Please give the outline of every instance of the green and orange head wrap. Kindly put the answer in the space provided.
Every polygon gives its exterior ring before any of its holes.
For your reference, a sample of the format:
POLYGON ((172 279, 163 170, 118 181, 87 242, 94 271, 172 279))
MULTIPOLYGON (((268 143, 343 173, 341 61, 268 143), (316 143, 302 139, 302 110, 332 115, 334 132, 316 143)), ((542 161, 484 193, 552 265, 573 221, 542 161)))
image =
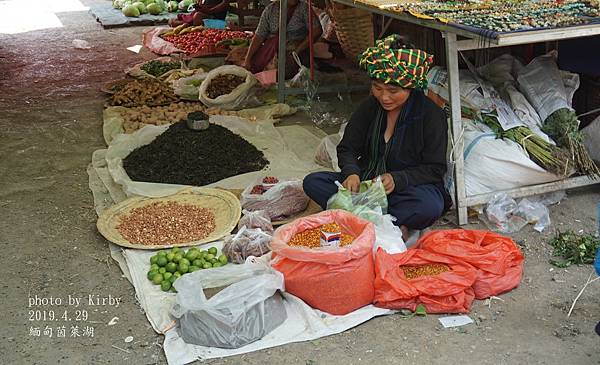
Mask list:
POLYGON ((359 65, 366 70, 371 78, 376 80, 380 80, 385 83, 392 84, 409 89, 418 89, 423 90, 427 88, 427 74, 433 62, 433 56, 421 50, 412 48, 406 48, 398 45, 402 43, 399 35, 394 34, 387 37, 382 40, 377 40, 375 46, 367 48, 359 57, 359 65))

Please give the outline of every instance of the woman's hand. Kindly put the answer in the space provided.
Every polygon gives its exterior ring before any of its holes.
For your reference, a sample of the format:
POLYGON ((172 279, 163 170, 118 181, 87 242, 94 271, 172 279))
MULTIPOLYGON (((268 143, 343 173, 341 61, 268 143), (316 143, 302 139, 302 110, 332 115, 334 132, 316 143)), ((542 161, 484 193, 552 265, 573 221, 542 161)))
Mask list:
POLYGON ((355 193, 359 191, 360 181, 360 177, 356 174, 352 174, 346 178, 342 184, 345 188, 351 192, 355 193))
POLYGON ((386 173, 380 176, 386 193, 388 195, 395 190, 395 183, 393 177, 390 173, 386 173))

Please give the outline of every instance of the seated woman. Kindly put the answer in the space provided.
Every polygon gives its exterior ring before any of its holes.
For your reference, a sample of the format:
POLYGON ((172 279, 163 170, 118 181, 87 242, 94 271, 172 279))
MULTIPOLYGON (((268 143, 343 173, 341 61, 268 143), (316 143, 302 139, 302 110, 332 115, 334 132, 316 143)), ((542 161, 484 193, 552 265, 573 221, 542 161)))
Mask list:
POLYGON ((445 112, 425 96, 423 92, 427 85, 427 73, 434 57, 418 49, 403 48, 398 35, 391 35, 363 52, 359 64, 366 69, 372 80, 371 95, 359 105, 350 118, 343 137, 337 148, 338 161, 342 173, 328 172, 309 173, 303 184, 305 193, 325 210, 328 199, 339 190, 334 182, 340 181, 344 187, 353 192, 358 192, 360 181, 381 177, 388 199, 388 213, 397 218, 396 224, 402 229, 405 239, 409 229, 423 229, 434 223, 451 205, 451 199, 443 184, 443 177, 446 171, 447 125, 445 112))
MULTIPOLYGON (((270 65, 274 65, 275 58, 277 55, 279 31, 279 17, 280 9, 279 2, 275 1, 267 6, 264 10, 260 18, 259 23, 241 66, 254 73, 260 72, 266 69, 270 65)), ((287 52, 286 67, 287 73, 286 78, 293 76, 297 71, 297 65, 291 56, 292 51, 295 51, 300 57, 303 63, 306 63, 307 51, 309 45, 308 16, 308 4, 303 0, 288 0, 287 5, 287 52)), ((314 15, 313 20, 313 40, 318 39, 322 32, 319 20, 314 15)))
POLYGON ((230 0, 202 0, 202 4, 197 3, 193 6, 195 10, 188 14, 178 14, 176 18, 170 19, 168 23, 171 27, 176 27, 182 24, 186 23, 193 26, 203 25, 203 19, 214 19, 225 20, 229 6, 230 0))

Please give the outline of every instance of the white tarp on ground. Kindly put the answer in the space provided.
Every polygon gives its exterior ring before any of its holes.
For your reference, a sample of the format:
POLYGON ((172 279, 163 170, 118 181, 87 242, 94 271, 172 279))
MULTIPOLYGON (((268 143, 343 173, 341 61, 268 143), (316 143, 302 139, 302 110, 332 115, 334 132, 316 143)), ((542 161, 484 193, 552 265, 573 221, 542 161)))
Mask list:
MULTIPOLYGON (((185 364, 198 360, 217 358, 242 354, 294 342, 307 341, 342 332, 358 325, 374 317, 394 313, 390 310, 379 308, 369 305, 344 316, 335 316, 313 309, 298 298, 288 293, 283 293, 285 306, 288 318, 283 324, 260 340, 237 349, 224 349, 186 344, 179 336, 174 320, 169 314, 171 308, 175 301, 175 294, 162 292, 158 286, 154 285, 145 277, 149 266, 149 258, 156 252, 128 249, 124 249, 122 254, 136 292, 136 296, 146 315, 156 332, 165 334, 164 350, 169 364, 185 364)), ((200 248, 216 247, 220 249, 222 245, 222 241, 200 246, 200 248)), ((234 268, 234 264, 229 264, 223 267, 210 270, 221 270, 226 271, 234 268)), ((271 255, 267 256, 260 259, 267 262, 271 255)))

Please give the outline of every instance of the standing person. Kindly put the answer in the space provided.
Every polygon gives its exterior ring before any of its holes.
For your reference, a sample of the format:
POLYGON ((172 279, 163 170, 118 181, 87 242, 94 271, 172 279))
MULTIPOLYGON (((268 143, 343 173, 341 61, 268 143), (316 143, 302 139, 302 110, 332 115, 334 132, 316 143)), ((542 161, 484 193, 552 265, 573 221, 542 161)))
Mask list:
POLYGON ((170 19, 168 23, 171 27, 176 27, 182 24, 186 23, 192 26, 203 25, 203 19, 214 19, 225 20, 229 6, 230 0, 202 0, 202 4, 196 3, 192 12, 188 14, 178 14, 176 18, 170 19))
MULTIPOLYGON (((266 7, 261 15, 258 26, 252 39, 241 66, 255 73, 265 70, 270 64, 274 64, 277 54, 278 49, 280 1, 274 1, 266 7)), ((303 63, 307 61, 309 41, 308 6, 304 0, 288 0, 287 5, 287 52, 286 69, 288 73, 287 78, 293 76, 297 71, 297 66, 291 55, 294 50, 300 57, 303 63)), ((313 15, 313 41, 319 38, 322 32, 319 20, 313 15)))
POLYGON ((307 175, 303 184, 305 193, 325 209, 329 198, 339 190, 334 182, 340 181, 344 187, 353 192, 357 192, 361 181, 381 177, 388 199, 388 213, 395 216, 405 238, 409 229, 423 229, 434 223, 451 205, 451 199, 443 184, 444 175, 447 169, 446 160, 447 138, 447 120, 444 111, 427 98, 423 92, 427 85, 427 73, 433 61, 433 57, 420 49, 404 48, 398 35, 392 35, 382 40, 378 40, 375 47, 370 47, 360 55, 360 64, 368 73, 372 81, 370 96, 358 106, 350 118, 343 137, 337 148, 338 161, 342 173, 328 172, 318 172, 307 175))

